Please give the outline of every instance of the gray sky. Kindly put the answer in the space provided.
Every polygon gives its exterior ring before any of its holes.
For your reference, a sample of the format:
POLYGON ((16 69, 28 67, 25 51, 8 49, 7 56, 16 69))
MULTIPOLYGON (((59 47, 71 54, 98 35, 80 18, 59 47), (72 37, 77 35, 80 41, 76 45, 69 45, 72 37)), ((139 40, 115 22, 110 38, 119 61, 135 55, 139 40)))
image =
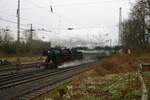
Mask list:
MULTIPOLYGON (((51 41, 67 40, 72 41, 83 40, 87 42, 103 43, 109 39, 112 39, 113 44, 116 44, 118 39, 118 33, 119 11, 119 7, 122 7, 123 11, 123 19, 127 19, 128 17, 128 12, 129 14, 131 3, 135 0, 21 0, 21 23, 26 25, 21 27, 24 28, 29 28, 29 24, 33 24, 33 27, 37 30, 43 28, 47 30, 51 30, 53 32, 38 32, 39 34, 38 33, 39 38, 44 37, 45 37, 44 40, 53 40, 51 41), (65 30, 69 27, 72 27, 76 30, 69 31, 65 30), (54 13, 52 14, 50 11, 50 4, 51 6, 52 4, 54 13), (108 34, 110 35, 105 35, 108 34)), ((17 0, 0 0, 0 18, 7 19, 16 22, 16 18, 17 0)), ((0 20, 0 27, 8 27, 12 29, 13 31, 14 36, 16 37, 16 27, 17 25, 6 22, 0 20)))

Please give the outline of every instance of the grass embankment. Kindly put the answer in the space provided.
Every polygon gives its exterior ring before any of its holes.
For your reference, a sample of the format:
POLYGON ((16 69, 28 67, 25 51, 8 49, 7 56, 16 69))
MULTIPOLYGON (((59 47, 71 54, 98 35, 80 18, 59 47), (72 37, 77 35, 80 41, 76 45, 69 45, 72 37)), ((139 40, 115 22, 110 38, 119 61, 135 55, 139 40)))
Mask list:
POLYGON ((20 59, 21 64, 26 64, 39 62, 43 61, 45 58, 46 57, 39 56, 35 56, 33 57, 0 57, 0 60, 4 60, 2 61, 6 60, 10 62, 11 64, 15 64, 18 63, 18 59, 20 59))
POLYGON ((140 84, 136 74, 137 66, 139 63, 146 62, 150 62, 150 54, 146 54, 148 55, 117 55, 104 59, 102 63, 99 63, 94 66, 93 65, 94 69, 91 70, 81 74, 78 76, 73 78, 72 81, 56 88, 50 92, 40 97, 36 98, 36 100, 42 100, 46 99, 53 100, 139 100, 141 99, 141 95, 142 93, 140 84))
POLYGON ((146 72, 143 74, 144 82, 145 82, 148 93, 148 100, 150 100, 150 72, 146 72))

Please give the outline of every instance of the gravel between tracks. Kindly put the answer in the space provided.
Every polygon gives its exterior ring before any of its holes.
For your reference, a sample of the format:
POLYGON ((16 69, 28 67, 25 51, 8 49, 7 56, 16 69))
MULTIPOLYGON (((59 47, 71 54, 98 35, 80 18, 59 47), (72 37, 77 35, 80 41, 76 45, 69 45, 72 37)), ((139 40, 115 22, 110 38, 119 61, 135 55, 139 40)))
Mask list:
POLYGON ((53 85, 57 83, 65 80, 72 77, 73 76, 85 70, 89 69, 91 64, 95 64, 95 62, 91 63, 88 63, 79 65, 74 67, 68 68, 64 68, 64 70, 56 72, 57 71, 53 72, 50 72, 46 74, 45 72, 45 74, 40 76, 40 75, 35 76, 28 78, 25 79, 25 78, 20 79, 22 81, 16 80, 16 82, 14 81, 10 81, 10 84, 5 84, 6 89, 4 89, 1 91, 0 92, 0 99, 3 100, 9 100, 15 98, 21 97, 25 95, 35 91, 36 90, 42 89, 42 88, 53 85))

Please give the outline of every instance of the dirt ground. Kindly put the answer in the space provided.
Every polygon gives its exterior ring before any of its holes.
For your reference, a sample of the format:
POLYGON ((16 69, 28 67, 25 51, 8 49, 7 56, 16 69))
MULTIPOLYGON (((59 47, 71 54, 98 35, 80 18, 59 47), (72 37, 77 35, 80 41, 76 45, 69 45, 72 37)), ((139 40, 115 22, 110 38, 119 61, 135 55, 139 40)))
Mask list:
POLYGON ((81 74, 76 77, 73 78, 71 82, 62 85, 53 90, 46 94, 40 97, 36 98, 36 100, 84 100, 140 100, 141 98, 141 93, 142 95, 140 83, 137 77, 137 72, 136 74, 138 64, 141 63, 150 63, 150 54, 144 54, 142 55, 116 55, 103 59, 103 61, 95 65, 93 69, 84 73, 81 74))

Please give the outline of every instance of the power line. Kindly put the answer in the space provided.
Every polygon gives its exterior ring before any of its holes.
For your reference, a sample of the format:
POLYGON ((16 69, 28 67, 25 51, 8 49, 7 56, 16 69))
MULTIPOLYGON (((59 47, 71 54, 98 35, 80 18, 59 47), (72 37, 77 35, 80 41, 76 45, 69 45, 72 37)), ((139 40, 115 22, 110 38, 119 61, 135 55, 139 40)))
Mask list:
MULTIPOLYGON (((22 17, 20 15, 20 19, 26 21, 32 21, 28 18, 22 17)), ((12 16, 10 17, 16 18, 18 16, 14 15, 11 15, 13 14, 9 15, 7 13, 1 12, 2 13, 7 15, 8 16, 12 16)), ((1 16, 1 15, 0 14, 0 16, 1 16)))
MULTIPOLYGON (((79 24, 78 23, 74 23, 75 21, 73 23, 73 20, 67 18, 59 14, 54 11, 53 12, 52 14, 57 16, 60 20, 63 19, 63 21, 67 22, 69 25, 69 23, 73 25, 74 26, 79 26, 79 24)), ((29 0, 28 1, 38 8, 42 9, 44 12, 45 10, 45 8, 48 8, 34 3, 33 1, 29 0)), ((92 4, 97 3, 99 2, 89 2, 87 3, 75 3, 75 5, 80 4, 89 4, 94 3, 92 4)), ((50 4, 49 9, 50 10, 46 10, 46 12, 51 12, 51 7, 60 6, 62 5, 55 5, 51 6, 50 4)), ((102 1, 104 2, 108 2, 109 1, 102 1)), ((114 0, 110 0, 109 2, 112 1, 114 0)), ((67 5, 69 5, 68 3, 67 5)), ((72 5, 74 5, 73 3, 72 5)), ((65 7, 65 4, 64 5, 65 7)), ((81 24, 80 25, 81 27, 81 24)))
MULTIPOLYGON (((29 18, 21 17, 19 18, 24 21, 29 21, 27 22, 31 23, 31 20, 29 18)), ((7 15, 10 16, 14 18, 16 18, 16 15, 7 15)), ((16 24, 18 23, 13 21, 15 25, 16 24)), ((20 25, 24 25, 24 26, 28 24, 22 24, 20 25)), ((4 17, 5 16, 1 16, 0 14, 0 17, 4 17)), ((40 25, 39 23, 36 24, 40 25)), ((5 18, 5 20, 6 20, 6 19, 5 18)), ((41 26, 42 26, 43 25, 41 25, 41 26)))
MULTIPOLYGON (((63 19, 63 21, 64 21, 71 24, 76 26, 77 24, 77 26, 80 25, 76 23, 76 24, 72 22, 70 22, 70 19, 66 18, 63 16, 55 12, 52 13, 52 14, 57 16, 59 19, 59 20, 63 19)), ((37 4, 30 0, 28 0, 28 1, 38 8, 43 10, 44 12, 45 10, 43 9, 48 8, 37 4)), ((49 12, 47 13, 51 12, 51 7, 53 6, 49 6, 49 10, 46 10, 46 12, 49 12)), ((22 18, 20 19, 25 19, 26 21, 26 18, 22 18)))
MULTIPOLYGON (((62 17, 63 16, 56 14, 58 13, 54 13, 54 14, 62 19, 66 20, 66 18, 62 17)), ((41 9, 45 8, 47 7, 40 6, 36 4, 36 6, 34 3, 34 7, 35 6, 41 9)), ((12 22, 10 23, 18 24, 16 22, 10 21, 7 20, 7 22, 12 22)), ((52 32, 50 31, 46 31, 45 29, 45 32, 52 32)), ((21 18, 24 19, 26 18, 21 18)), ((31 3, 33 4, 33 2, 31 3)), ((6 21, 6 19, 4 20, 6 21)), ((28 0, 28 1, 29 1, 30 0, 28 0)), ((49 13, 49 10, 48 11, 49 13)), ((13 15, 12 14, 12 16, 13 16, 13 15)), ((16 16, 15 15, 15 17, 16 17, 16 16)), ((67 22, 68 22, 68 21, 67 20, 67 22)), ((21 23, 21 25, 22 25, 22 24, 21 23)))
POLYGON ((100 4, 103 2, 113 2, 115 0, 111 0, 109 1, 105 1, 93 2, 80 3, 74 3, 66 4, 54 5, 56 7, 60 7, 73 6, 79 6, 88 5, 92 5, 97 4, 95 5, 100 4))
MULTIPOLYGON (((0 17, 0 20, 14 24, 16 24, 18 23, 10 20, 4 19, 0 17)), ((39 27, 38 31, 43 31, 53 33, 51 32, 55 33, 53 31, 45 29, 45 28, 40 29, 39 27)), ((27 30, 28 29, 22 28, 19 29, 23 30, 27 30)), ((28 25, 22 24, 19 25, 26 26, 28 25)))
MULTIPOLYGON (((59 14, 54 11, 53 12, 52 14, 57 16, 57 17, 62 19, 65 20, 65 21, 70 23, 73 24, 72 22, 68 21, 68 18, 66 18, 59 14)), ((43 9, 44 12, 45 10, 45 8, 48 8, 37 4, 36 4, 30 0, 28 0, 28 1, 38 8, 41 9, 43 9)), ((52 6, 50 4, 49 8, 50 9, 45 11, 48 12, 48 13, 51 12, 51 8, 52 6)), ((76 25, 77 25, 77 24, 76 23, 76 25)), ((78 25, 79 25, 79 24, 78 23, 78 25)))
POLYGON ((46 8, 46 7, 39 5, 30 0, 26 0, 31 3, 35 6, 39 8, 46 8))
MULTIPOLYGON (((13 24, 17 24, 17 22, 6 19, 5 19, 1 17, 0 16, 0 20, 3 21, 8 22, 13 24)), ((28 26, 25 24, 19 24, 23 26, 28 26)))
MULTIPOLYGON (((0 16, 0 20, 6 22, 11 23, 17 25, 17 22, 11 20, 5 19, 1 17, 0 16)), ((19 25, 27 27, 27 24, 21 24, 19 25)), ((20 27, 20 30, 28 30, 22 27, 20 27)), ((16 28, 16 27, 15 26, 15 28, 16 28)))
MULTIPOLYGON (((81 6, 79 5, 83 6, 81 5, 87 5, 100 4, 103 2, 104 3, 108 2, 109 3, 115 1, 113 0, 110 0, 106 1, 102 1, 92 2, 88 2, 76 3, 72 3, 68 4, 70 3, 66 4, 57 4, 52 6, 57 7, 63 7, 66 6, 64 7, 69 6, 81 6)), ((39 8, 47 8, 44 6, 39 5, 34 2, 30 0, 28 0, 28 1, 39 8)), ((51 1, 52 3, 52 0, 51 1)))
POLYGON ((16 24, 18 24, 16 22, 5 19, 4 19, 0 17, 0 20, 11 23, 16 24))

